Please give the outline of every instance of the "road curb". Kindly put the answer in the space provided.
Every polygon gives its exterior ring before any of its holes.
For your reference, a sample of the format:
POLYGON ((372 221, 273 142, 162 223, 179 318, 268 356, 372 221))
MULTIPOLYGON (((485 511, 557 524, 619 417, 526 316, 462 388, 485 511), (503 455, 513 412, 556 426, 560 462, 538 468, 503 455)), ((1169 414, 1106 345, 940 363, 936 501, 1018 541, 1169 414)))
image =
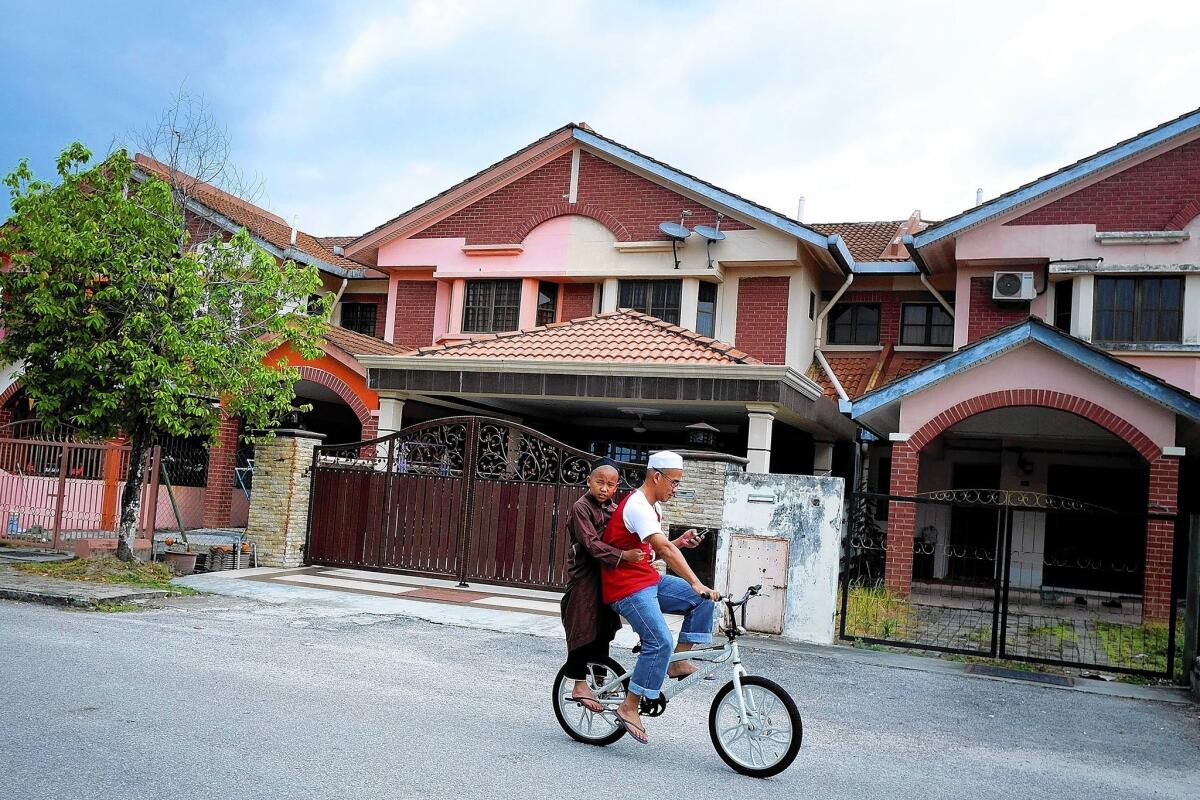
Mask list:
POLYGON ((164 598, 173 594, 164 590, 138 590, 100 595, 84 595, 67 592, 57 592, 42 590, 33 590, 0 586, 0 599, 5 599, 18 601, 79 608, 94 608, 103 603, 111 603, 134 602, 164 598))

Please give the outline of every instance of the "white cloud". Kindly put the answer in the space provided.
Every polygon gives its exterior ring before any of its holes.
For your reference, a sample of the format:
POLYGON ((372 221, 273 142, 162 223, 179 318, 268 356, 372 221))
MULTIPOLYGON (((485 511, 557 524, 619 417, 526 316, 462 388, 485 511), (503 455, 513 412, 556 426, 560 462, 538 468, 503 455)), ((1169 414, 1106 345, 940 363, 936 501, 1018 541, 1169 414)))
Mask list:
POLYGON ((1192 78, 1200 72, 1200 20, 1191 3, 1140 3, 1135 14, 1126 3, 814 3, 700 3, 658 6, 583 0, 573 3, 411 3, 400 10, 352 7, 347 16, 315 22, 306 45, 273 65, 273 91, 254 107, 240 129, 279 206, 301 209, 308 229, 343 233, 372 227, 570 119, 587 121, 602 133, 766 205, 792 213, 799 193, 808 196, 808 220, 899 218, 919 207, 928 219, 946 216, 971 205, 977 185, 994 195, 1199 105, 1192 78))

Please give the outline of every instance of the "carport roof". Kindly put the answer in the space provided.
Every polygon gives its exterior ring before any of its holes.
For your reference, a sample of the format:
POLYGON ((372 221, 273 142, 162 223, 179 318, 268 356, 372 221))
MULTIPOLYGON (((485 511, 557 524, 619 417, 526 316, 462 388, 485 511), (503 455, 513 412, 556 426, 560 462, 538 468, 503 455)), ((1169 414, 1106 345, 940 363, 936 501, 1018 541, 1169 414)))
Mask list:
POLYGON ((1034 316, 1000 330, 853 401, 842 403, 843 409, 849 411, 851 417, 870 429, 883 412, 894 407, 906 397, 988 361, 1004 353, 1030 342, 1036 342, 1063 357, 1082 366, 1147 399, 1160 405, 1193 422, 1200 422, 1200 399, 1159 378, 1088 343, 1049 325, 1034 316))

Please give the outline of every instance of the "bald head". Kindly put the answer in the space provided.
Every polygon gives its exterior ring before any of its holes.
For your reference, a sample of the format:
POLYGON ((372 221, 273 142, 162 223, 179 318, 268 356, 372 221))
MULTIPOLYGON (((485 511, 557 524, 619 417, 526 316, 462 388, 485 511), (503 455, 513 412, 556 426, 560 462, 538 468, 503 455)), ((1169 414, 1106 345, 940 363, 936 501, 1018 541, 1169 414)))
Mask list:
POLYGON ((610 464, 602 464, 597 466, 590 472, 587 482, 589 491, 594 498, 601 503, 605 503, 612 498, 618 487, 620 478, 618 470, 610 464))

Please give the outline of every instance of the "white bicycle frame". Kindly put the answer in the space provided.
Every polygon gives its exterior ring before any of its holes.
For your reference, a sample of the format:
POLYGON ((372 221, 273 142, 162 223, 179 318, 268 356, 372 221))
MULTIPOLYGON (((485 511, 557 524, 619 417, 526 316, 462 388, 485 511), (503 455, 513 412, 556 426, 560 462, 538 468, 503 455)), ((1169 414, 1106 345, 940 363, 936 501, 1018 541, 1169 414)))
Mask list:
MULTIPOLYGON (((741 679, 747 674, 742 665, 739 646, 736 639, 723 644, 706 646, 672 654, 668 663, 690 660, 697 664, 697 671, 682 680, 668 680, 661 690, 659 697, 668 701, 696 684, 725 665, 729 665, 736 695, 741 724, 745 724, 749 721, 742 690, 741 679)), ((601 697, 622 685, 631 675, 631 670, 619 676, 612 677, 602 686, 595 689, 596 696, 601 697)), ((613 707, 620 705, 620 701, 600 700, 602 705, 613 707)))

